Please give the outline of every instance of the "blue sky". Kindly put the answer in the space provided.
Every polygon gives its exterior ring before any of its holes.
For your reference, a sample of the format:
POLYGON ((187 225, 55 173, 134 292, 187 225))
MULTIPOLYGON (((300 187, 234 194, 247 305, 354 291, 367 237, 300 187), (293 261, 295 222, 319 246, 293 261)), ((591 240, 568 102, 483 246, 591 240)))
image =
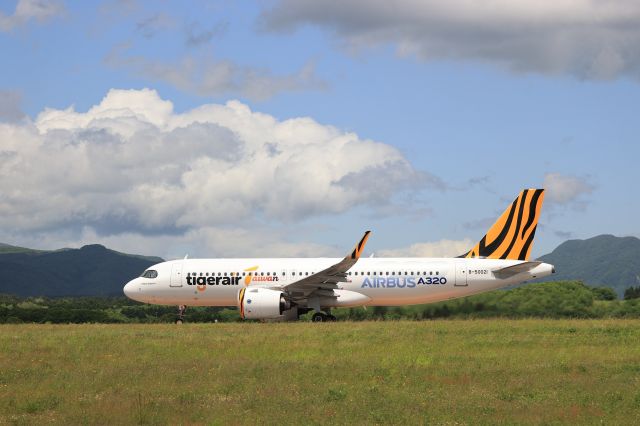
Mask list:
POLYGON ((449 255, 478 240, 490 224, 523 187, 546 187, 548 191, 533 255, 543 255, 568 238, 586 238, 603 233, 638 236, 636 184, 638 177, 640 30, 640 6, 612 1, 606 8, 585 0, 545 5, 530 1, 497 1, 490 7, 445 1, 398 2, 392 11, 381 1, 247 1, 177 2, 167 1, 47 2, 26 0, 0 2, 0 47, 4 57, 0 75, 0 206, 3 242, 49 249, 98 242, 118 250, 165 256, 251 256, 338 255, 347 250, 367 228, 375 231, 368 248, 379 255, 449 255), (138 167, 127 161, 136 154, 140 160, 138 167), (159 112, 170 101, 172 112, 159 112))

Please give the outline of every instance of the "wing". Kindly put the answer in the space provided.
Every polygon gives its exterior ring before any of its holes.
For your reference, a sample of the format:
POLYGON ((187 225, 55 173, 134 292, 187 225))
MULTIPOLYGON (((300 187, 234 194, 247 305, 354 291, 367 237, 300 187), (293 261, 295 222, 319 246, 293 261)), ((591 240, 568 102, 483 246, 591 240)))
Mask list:
POLYGON ((295 282, 289 284, 283 287, 291 296, 295 300, 307 299, 312 293, 317 296, 330 297, 336 297, 332 291, 338 288, 338 283, 343 282, 347 282, 347 271, 356 264, 363 251, 371 231, 366 231, 361 240, 347 256, 339 262, 319 272, 295 282))

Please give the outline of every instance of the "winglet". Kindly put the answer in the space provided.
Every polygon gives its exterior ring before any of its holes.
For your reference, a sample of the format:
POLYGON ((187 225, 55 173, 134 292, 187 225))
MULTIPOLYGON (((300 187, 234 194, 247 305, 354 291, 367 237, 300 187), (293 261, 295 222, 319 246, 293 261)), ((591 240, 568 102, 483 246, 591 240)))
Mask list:
POLYGON ((351 259, 358 260, 360 257, 363 251, 367 241, 370 235, 371 231, 366 231, 364 235, 358 244, 355 246, 351 255, 351 259))

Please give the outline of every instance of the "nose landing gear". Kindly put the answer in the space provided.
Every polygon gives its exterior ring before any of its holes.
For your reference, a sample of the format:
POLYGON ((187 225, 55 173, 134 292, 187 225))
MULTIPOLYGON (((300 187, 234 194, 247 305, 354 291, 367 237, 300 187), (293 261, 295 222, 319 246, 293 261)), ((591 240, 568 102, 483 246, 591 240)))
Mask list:
POLYGON ((180 305, 178 306, 178 310, 177 317, 175 323, 178 324, 183 324, 184 320, 184 313, 186 310, 186 305, 180 305))

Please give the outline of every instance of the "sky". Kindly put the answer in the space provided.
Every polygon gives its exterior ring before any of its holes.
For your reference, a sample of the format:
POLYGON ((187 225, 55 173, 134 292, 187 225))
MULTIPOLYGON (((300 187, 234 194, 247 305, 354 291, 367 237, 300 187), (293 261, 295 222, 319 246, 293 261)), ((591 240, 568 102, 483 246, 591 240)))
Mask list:
POLYGON ((139 1, 0 0, 0 242, 44 250, 98 243, 119 251, 166 257, 247 257, 342 256, 370 229, 367 252, 376 256, 453 256, 469 250, 524 187, 547 189, 532 256, 547 254, 565 240, 604 234, 640 236, 637 224, 640 139, 640 2, 625 0, 492 1, 446 0, 383 0, 139 1))

